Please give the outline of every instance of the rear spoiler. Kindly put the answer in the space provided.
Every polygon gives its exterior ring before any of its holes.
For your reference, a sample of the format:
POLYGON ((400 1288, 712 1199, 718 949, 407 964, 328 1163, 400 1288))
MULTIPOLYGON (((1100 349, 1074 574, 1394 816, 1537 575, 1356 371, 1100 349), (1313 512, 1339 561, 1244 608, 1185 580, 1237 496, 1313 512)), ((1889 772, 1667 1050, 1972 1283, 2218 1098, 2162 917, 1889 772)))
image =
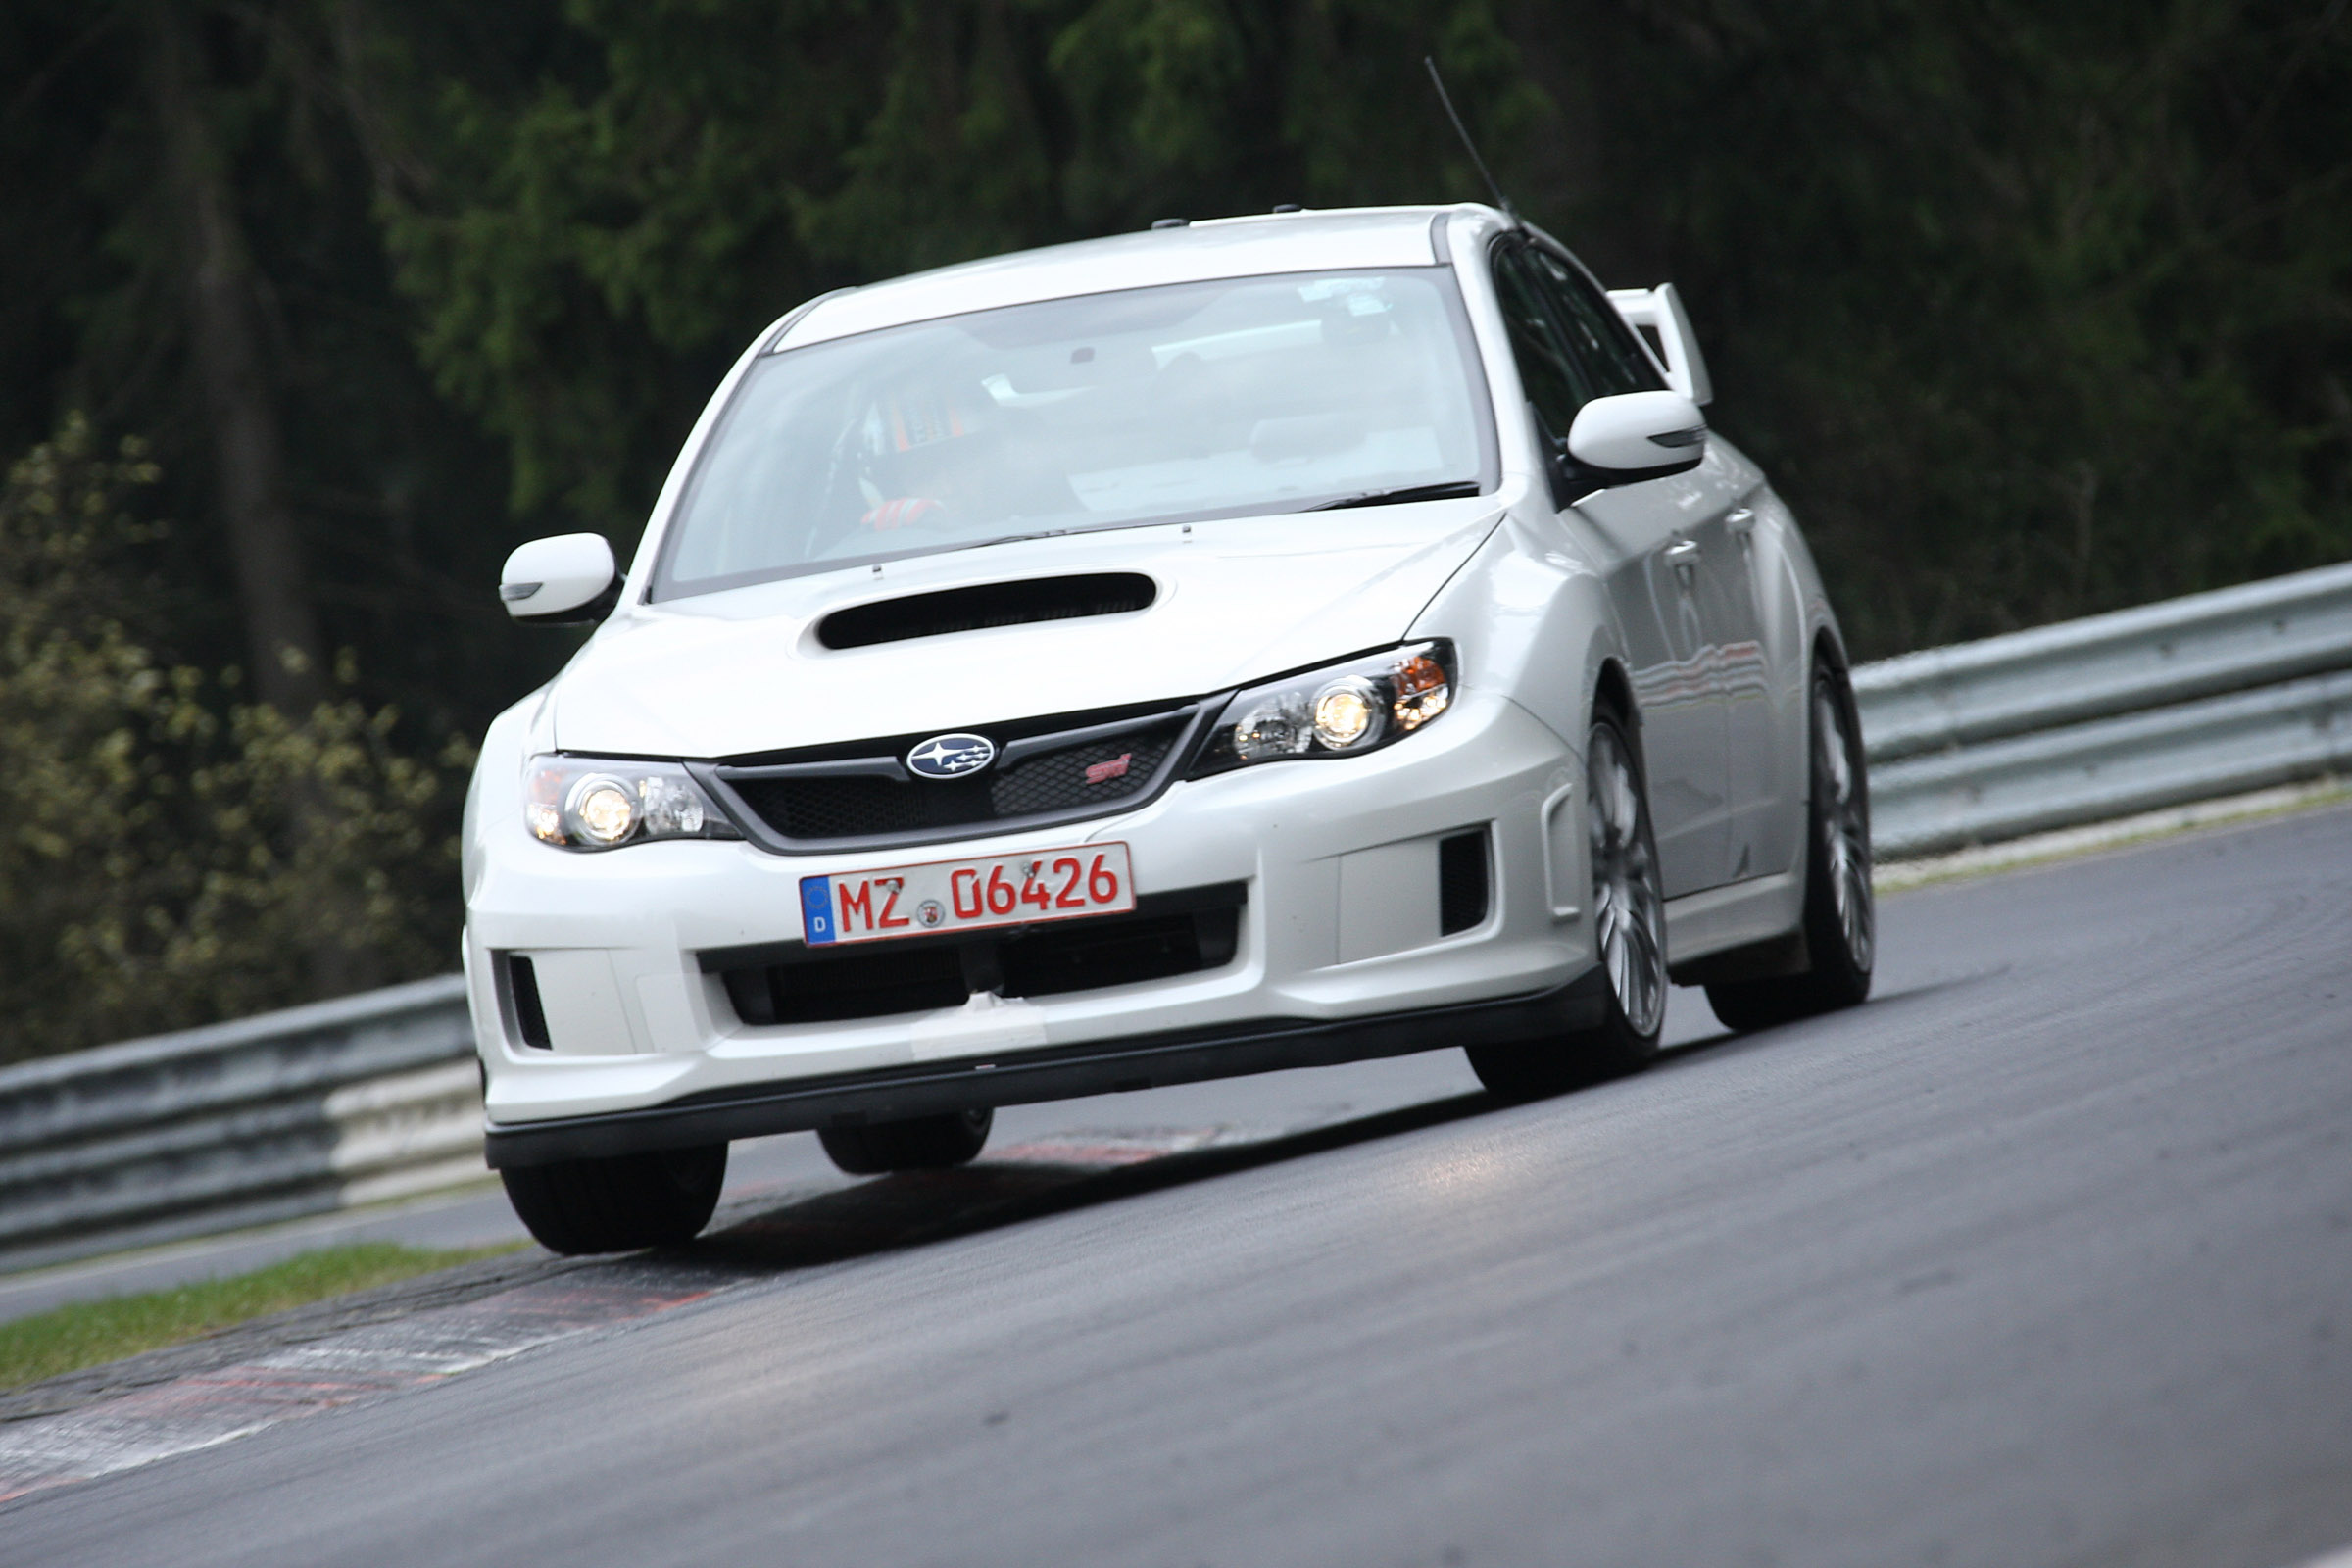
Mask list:
POLYGON ((1711 402, 1712 390, 1708 370, 1679 294, 1671 283, 1663 283, 1652 289, 1609 289, 1608 300, 1656 361, 1663 355, 1658 367, 1671 388, 1701 407, 1711 402))

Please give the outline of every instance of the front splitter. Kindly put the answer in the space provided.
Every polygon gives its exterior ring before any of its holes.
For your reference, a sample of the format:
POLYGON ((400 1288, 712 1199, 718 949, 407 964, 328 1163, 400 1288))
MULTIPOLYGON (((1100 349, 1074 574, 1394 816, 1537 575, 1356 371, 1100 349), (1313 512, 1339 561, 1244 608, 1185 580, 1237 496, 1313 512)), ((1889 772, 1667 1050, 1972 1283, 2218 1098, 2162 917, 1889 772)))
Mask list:
POLYGON ((1504 999, 1336 1020, 1275 1018, 1003 1054, 988 1062, 961 1060, 709 1091, 646 1108, 487 1127, 486 1158, 494 1169, 715 1144, 799 1130, 845 1127, 1376 1058, 1463 1046, 1556 1040, 1602 1023, 1609 1004, 1605 975, 1596 967, 1560 988, 1504 999))

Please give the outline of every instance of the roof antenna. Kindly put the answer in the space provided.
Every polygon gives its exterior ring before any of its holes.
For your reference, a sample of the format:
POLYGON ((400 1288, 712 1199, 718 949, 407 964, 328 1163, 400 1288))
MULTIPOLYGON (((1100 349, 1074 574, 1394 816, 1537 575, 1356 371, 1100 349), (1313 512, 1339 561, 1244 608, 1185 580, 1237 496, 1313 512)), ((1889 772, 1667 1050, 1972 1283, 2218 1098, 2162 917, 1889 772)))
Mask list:
POLYGON ((1515 226, 1524 227, 1523 222, 1479 153, 1452 102, 1433 57, 1425 56, 1425 67, 1443 106, 1472 162, 1493 195, 1496 204, 1515 226))

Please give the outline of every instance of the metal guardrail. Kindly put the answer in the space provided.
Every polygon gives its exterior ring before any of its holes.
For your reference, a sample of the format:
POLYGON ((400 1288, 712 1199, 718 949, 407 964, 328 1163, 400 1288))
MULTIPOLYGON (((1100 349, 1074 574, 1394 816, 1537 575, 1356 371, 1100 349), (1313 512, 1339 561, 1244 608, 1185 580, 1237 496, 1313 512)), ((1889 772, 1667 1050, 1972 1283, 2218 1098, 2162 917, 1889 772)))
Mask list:
POLYGON ((2352 563, 1959 645, 1923 651, 1858 667, 1854 679, 1874 763, 2119 714, 2352 666, 2352 563))
POLYGON ((1885 860, 1929 854, 2352 770, 2352 565, 2348 564, 1858 666, 1854 683, 1871 761, 1874 851, 1885 860))
POLYGON ((450 976, 0 1069, 0 1268, 17 1268, 306 1214, 484 1179, 479 1083, 462 976, 450 976))
MULTIPOLYGON (((449 977, 0 1069, 0 1268, 18 1268, 482 1180, 481 1104, 463 980, 449 977)), ((1872 759, 1876 848, 1892 859, 2352 769, 2352 564, 1864 665, 1854 675, 1872 759)))

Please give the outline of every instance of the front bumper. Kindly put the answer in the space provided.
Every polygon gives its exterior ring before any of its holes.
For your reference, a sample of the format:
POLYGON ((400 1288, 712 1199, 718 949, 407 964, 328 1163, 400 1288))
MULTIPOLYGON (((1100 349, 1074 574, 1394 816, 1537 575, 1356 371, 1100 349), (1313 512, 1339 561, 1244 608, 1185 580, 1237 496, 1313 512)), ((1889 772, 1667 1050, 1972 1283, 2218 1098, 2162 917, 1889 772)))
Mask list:
POLYGON ((1609 997, 1601 971, 1590 968, 1576 982, 1532 996, 1370 1017, 1324 1021, 1274 1019, 1161 1036, 1123 1038, 1004 1056, 988 1062, 957 1061, 831 1078, 710 1091, 641 1109, 491 1128, 485 1141, 488 1163, 495 1169, 705 1145, 786 1132, 872 1123, 1418 1053, 1429 1049, 1534 1040, 1599 1025, 1609 997))
POLYGON ((1276 763, 1178 785, 1135 812, 917 852, 787 856, 720 840, 648 844, 600 855, 554 850, 531 841, 514 810, 482 809, 473 829, 466 952, 478 1046, 488 1073, 487 1112, 493 1163, 519 1163, 826 1125, 838 1115, 875 1120, 1541 1034, 1581 1019, 1592 944, 1574 890, 1584 886, 1580 762, 1559 735, 1508 699, 1469 695, 1424 735, 1359 759, 1276 763), (1240 884, 1244 893, 1232 960, 1169 978, 1039 997, 816 1023, 749 1024, 708 956, 801 941, 798 879, 956 854, 996 855, 1114 840, 1129 845, 1139 897, 1240 884), (1489 836, 1490 899, 1478 925, 1442 935, 1435 904, 1439 841, 1479 828, 1489 836), (546 1048, 528 1045, 503 974, 514 956, 529 956, 543 994, 546 1048))

